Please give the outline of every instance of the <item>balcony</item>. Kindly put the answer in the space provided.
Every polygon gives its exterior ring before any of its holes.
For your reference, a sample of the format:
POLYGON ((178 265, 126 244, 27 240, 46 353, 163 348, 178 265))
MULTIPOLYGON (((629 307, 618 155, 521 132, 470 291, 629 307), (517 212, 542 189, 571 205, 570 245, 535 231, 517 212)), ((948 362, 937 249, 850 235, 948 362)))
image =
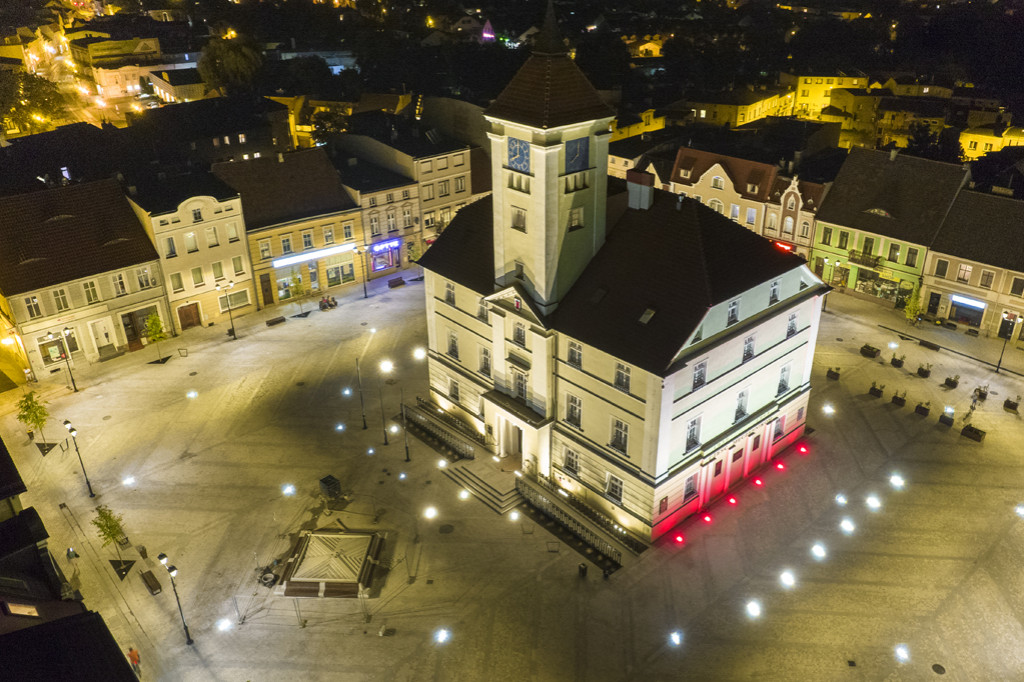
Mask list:
POLYGON ((863 252, 863 251, 852 250, 848 252, 848 261, 855 264, 862 265, 874 268, 878 267, 883 260, 881 256, 875 256, 863 252))

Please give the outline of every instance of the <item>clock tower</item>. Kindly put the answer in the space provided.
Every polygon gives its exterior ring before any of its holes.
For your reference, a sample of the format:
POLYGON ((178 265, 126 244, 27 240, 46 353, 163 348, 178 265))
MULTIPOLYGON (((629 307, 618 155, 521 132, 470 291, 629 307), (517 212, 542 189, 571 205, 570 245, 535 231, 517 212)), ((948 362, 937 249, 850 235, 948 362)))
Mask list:
POLYGON ((494 272, 497 287, 521 285, 529 294, 542 314, 551 313, 604 242, 608 146, 613 113, 569 56, 559 36, 551 2, 543 26, 536 38, 533 54, 485 113, 490 129, 493 201, 494 272))

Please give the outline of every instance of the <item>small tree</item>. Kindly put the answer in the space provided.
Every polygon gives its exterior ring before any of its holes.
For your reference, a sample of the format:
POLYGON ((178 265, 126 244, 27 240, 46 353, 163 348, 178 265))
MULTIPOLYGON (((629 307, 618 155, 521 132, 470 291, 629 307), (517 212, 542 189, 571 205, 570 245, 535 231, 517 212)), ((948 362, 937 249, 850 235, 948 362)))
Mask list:
POLYGON ((162 324, 160 317, 154 312, 149 315, 145 321, 145 327, 144 331, 149 342, 156 344, 159 360, 163 360, 162 354, 159 348, 159 342, 168 338, 168 335, 162 324))
POLYGON ((291 276, 290 285, 290 294, 296 301, 299 305, 300 309, 300 314, 305 311, 303 309, 302 298, 308 293, 300 275, 296 274, 291 276))
POLYGON ((916 322, 921 309, 920 302, 920 283, 918 282, 915 286, 906 303, 904 309, 904 313, 907 320, 911 323, 916 322))
POLYGON ((125 535, 123 527, 123 516, 115 514, 106 505, 101 505, 96 507, 97 516, 90 522, 96 527, 98 536, 103 540, 102 548, 114 543, 118 558, 118 560, 123 562, 119 549, 121 539, 125 535))
POLYGON ((38 431, 44 445, 46 442, 42 431, 48 421, 49 413, 44 403, 37 398, 35 391, 31 391, 22 397, 17 403, 18 411, 17 420, 28 427, 30 431, 38 431))

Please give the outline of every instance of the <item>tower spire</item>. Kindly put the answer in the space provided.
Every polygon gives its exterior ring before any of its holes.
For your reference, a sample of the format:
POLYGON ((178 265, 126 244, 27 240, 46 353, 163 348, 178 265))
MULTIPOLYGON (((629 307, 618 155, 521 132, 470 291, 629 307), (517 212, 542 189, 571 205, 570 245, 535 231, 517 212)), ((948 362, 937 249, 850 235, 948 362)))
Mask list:
POLYGON ((545 17, 542 26, 535 39, 533 54, 542 55, 563 55, 567 52, 558 29, 553 0, 548 0, 545 17))

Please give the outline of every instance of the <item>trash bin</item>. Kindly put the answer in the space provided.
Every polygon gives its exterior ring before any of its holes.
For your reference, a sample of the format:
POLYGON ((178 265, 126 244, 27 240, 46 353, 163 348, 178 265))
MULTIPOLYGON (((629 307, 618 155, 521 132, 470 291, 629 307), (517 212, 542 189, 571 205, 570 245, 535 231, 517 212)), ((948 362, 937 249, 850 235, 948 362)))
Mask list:
POLYGON ((586 578, 587 574, 588 566, 584 563, 580 563, 578 566, 579 577, 586 578))

